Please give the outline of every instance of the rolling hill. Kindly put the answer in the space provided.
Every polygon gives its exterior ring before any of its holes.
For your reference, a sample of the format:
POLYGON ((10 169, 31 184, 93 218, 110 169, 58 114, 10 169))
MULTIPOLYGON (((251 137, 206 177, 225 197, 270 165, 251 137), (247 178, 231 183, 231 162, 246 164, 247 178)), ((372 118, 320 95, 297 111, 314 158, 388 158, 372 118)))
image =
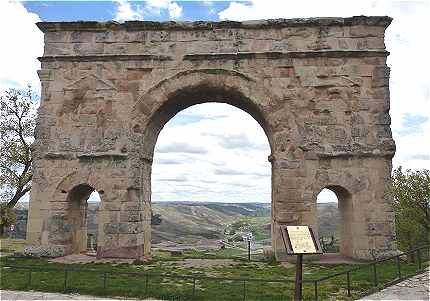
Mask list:
MULTIPOLYGON (((260 240, 267 240, 270 236, 270 204, 266 203, 224 203, 202 202, 161 202, 152 204, 153 214, 159 214, 162 221, 159 225, 153 225, 152 240, 154 244, 167 241, 179 244, 204 244, 222 238, 224 230, 226 226, 239 220, 246 220, 256 232, 255 237, 260 240)), ((319 220, 319 236, 330 237, 331 235, 338 236, 337 230, 339 219, 337 207, 337 203, 319 203, 317 207, 319 220)), ((18 217, 17 227, 18 231, 13 236, 17 238, 25 238, 25 233, 27 218, 27 204, 20 204, 17 209, 18 217)), ((94 234, 97 232, 97 221, 98 203, 89 203, 88 208, 88 232, 94 234)))

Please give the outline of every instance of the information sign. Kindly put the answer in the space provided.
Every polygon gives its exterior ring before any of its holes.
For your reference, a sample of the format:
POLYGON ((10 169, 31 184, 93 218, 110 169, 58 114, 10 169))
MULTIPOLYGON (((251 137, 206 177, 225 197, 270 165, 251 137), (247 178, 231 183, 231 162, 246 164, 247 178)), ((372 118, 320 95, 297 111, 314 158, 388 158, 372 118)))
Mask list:
POLYGON ((295 292, 294 299, 296 301, 301 301, 302 297, 303 255, 308 254, 319 254, 323 253, 318 239, 315 235, 312 228, 308 226, 298 226, 281 225, 280 228, 285 247, 288 255, 297 255, 296 268, 295 292))
POLYGON ((305 254, 321 254, 322 250, 318 240, 315 235, 311 227, 307 226, 289 226, 283 225, 281 227, 281 231, 284 242, 286 249, 288 255, 305 254))

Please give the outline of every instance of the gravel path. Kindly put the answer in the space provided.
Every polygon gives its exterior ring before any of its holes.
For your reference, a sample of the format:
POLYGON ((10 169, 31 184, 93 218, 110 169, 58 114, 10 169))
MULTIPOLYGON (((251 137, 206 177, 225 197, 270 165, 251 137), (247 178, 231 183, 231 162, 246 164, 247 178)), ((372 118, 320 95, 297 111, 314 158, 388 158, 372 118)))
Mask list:
MULTIPOLYGON (((126 298, 118 299, 101 298, 97 297, 75 294, 69 294, 51 293, 31 291, 23 292, 25 291, 0 290, 0 300, 4 301, 9 300, 13 301, 18 300, 109 300, 107 301, 116 300, 126 300, 141 301, 136 299, 124 299, 126 298)), ((143 299, 146 301, 161 301, 163 300, 149 299, 143 299)))
POLYGON ((423 273, 417 275, 411 278, 405 280, 399 283, 384 289, 379 292, 372 294, 359 300, 430 300, 430 294, 429 279, 430 271, 428 270, 423 273))

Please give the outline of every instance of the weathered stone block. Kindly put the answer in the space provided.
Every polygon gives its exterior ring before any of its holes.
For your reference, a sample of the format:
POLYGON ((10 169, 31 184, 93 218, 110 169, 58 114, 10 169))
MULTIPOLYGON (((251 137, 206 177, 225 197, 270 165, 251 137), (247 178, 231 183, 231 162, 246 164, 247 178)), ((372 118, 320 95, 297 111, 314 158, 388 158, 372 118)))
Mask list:
POLYGON ((143 228, 143 227, 142 223, 126 222, 121 222, 119 226, 119 233, 124 234, 134 234, 142 232, 143 228))
POLYGON ((375 68, 372 75, 372 87, 387 87, 389 84, 389 82, 390 68, 386 66, 383 66, 379 67, 375 67, 375 68))
POLYGON ((117 223, 107 223, 103 225, 104 231, 104 233, 107 234, 115 234, 120 233, 120 225, 117 223))

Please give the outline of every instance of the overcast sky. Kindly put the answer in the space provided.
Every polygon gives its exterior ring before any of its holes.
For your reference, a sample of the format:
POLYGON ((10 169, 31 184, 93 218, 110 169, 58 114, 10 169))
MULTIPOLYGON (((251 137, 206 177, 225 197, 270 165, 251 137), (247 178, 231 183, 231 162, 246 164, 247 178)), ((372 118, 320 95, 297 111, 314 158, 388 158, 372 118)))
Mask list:
MULTIPOLYGON (((2 41, 0 49, 0 90, 24 87, 28 82, 39 90, 39 82, 36 71, 41 67, 36 58, 43 55, 43 35, 33 23, 40 21, 109 20, 123 21, 128 20, 243 20, 269 18, 322 17, 334 16, 345 17, 357 15, 387 15, 395 18, 386 33, 386 48, 392 53, 387 60, 391 70, 390 88, 391 92, 391 111, 393 135, 397 145, 397 152, 393 162, 395 167, 401 165, 410 169, 430 168, 430 40, 429 36, 430 20, 430 0, 421 1, 315 0, 289 0, 215 1, 183 1, 157 0, 133 2, 124 0, 83 2, 79 1, 22 1, 0 0, 0 37, 2 41)), ((268 142, 261 127, 246 113, 229 105, 217 104, 205 104, 192 107, 177 114, 161 132, 156 146, 153 170, 153 201, 214 201, 237 202, 270 202, 270 165, 266 158, 270 154, 268 142)), ((333 200, 333 196, 324 192, 320 198, 321 202, 333 200)))

